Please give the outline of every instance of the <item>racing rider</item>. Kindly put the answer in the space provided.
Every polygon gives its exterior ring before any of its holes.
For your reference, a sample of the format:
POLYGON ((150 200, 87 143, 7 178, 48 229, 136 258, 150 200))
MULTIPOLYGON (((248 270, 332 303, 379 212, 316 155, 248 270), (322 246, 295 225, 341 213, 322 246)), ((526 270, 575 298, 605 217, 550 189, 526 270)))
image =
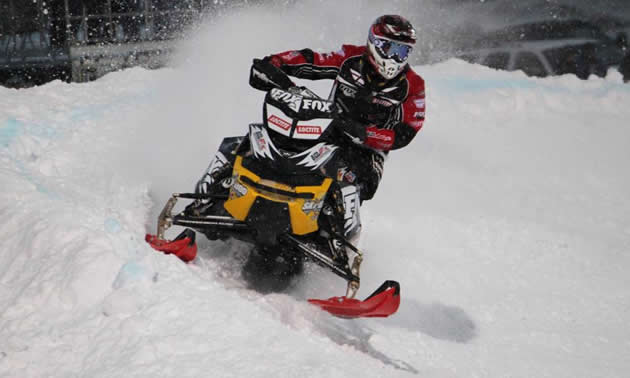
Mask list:
MULTIPOLYGON (((389 151, 403 148, 409 144, 423 125, 425 114, 425 97, 424 80, 408 65, 408 59, 416 40, 416 33, 409 21, 398 15, 385 15, 376 19, 370 27, 366 45, 343 45, 340 50, 329 53, 319 53, 309 49, 283 52, 254 60, 250 74, 250 85, 257 89, 268 91, 279 88, 289 91, 300 91, 290 77, 313 80, 326 79, 335 80, 329 98, 339 113, 334 122, 339 122, 326 137, 339 147, 341 166, 335 165, 337 180, 345 183, 344 188, 358 188, 359 203, 374 196, 382 176, 384 162, 389 151)), ((211 193, 213 183, 220 183, 219 178, 228 176, 231 171, 231 166, 228 156, 242 138, 234 137, 229 143, 225 141, 196 187, 196 193, 211 193)), ((345 237, 358 225, 358 213, 351 208, 357 203, 351 200, 346 205, 345 200, 337 209, 344 209, 335 214, 331 228, 335 235, 342 229, 345 237)), ((200 215, 213 206, 213 201, 208 199, 197 199, 184 210, 191 215, 200 215)), ((332 238, 328 240, 334 258, 342 263, 347 263, 344 245, 338 238, 332 238)))
POLYGON ((361 201, 372 199, 382 176, 384 161, 389 151, 406 147, 422 127, 425 116, 425 97, 424 80, 408 65, 408 59, 416 40, 416 32, 409 21, 398 15, 385 15, 376 19, 370 28, 366 45, 343 45, 340 50, 330 53, 319 53, 309 49, 282 52, 268 56, 263 59, 255 59, 251 69, 250 84, 255 88, 268 91, 274 87, 288 89, 295 85, 288 76, 309 80, 334 79, 331 97, 342 113, 343 135, 336 142, 341 145, 350 175, 345 175, 357 180, 360 191, 361 201))

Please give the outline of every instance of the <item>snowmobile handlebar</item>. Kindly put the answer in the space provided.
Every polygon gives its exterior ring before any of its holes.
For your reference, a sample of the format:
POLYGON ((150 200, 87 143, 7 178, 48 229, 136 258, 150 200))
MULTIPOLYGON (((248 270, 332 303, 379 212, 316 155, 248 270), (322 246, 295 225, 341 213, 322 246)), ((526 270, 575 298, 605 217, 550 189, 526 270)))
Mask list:
POLYGON ((254 59, 250 71, 249 83, 253 88, 264 91, 268 91, 274 88, 287 89, 295 85, 288 76, 288 75, 279 68, 272 64, 269 59, 254 59))

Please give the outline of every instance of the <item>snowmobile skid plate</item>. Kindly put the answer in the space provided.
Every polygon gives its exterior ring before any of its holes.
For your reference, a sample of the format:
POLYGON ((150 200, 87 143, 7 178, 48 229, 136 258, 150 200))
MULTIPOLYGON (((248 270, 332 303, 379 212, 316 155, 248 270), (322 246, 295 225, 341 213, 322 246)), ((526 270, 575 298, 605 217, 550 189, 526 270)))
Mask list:
POLYGON ((363 301, 346 297, 333 297, 326 300, 310 299, 308 301, 335 316, 345 318, 376 317, 387 317, 393 314, 398 310, 400 303, 400 286, 398 282, 389 280, 384 282, 376 291, 363 301))
POLYGON ((149 243, 151 247, 158 251, 164 252, 166 254, 173 254, 185 262, 193 261, 197 253, 197 246, 195 242, 195 232, 190 229, 185 229, 181 234, 171 241, 159 238, 157 235, 153 235, 147 234, 144 239, 149 243))

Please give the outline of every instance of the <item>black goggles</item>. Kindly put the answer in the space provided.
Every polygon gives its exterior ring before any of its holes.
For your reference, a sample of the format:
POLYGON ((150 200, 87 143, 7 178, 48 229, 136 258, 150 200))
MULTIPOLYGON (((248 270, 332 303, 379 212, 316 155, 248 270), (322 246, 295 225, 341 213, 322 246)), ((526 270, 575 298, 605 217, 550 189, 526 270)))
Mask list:
POLYGON ((397 62, 402 63, 406 61, 412 49, 413 48, 409 45, 377 37, 373 33, 369 33, 369 39, 371 43, 375 46, 381 56, 385 58, 392 59, 396 60, 397 62))

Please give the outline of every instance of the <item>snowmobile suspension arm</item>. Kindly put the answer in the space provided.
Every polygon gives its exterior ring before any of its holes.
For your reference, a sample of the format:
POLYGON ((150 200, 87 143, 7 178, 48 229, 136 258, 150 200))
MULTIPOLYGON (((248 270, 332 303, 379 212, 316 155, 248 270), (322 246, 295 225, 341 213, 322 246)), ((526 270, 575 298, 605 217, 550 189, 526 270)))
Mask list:
POLYGON ((317 250, 302 242, 293 236, 285 233, 284 237, 289 242, 299 249, 300 251, 314 260, 318 263, 328 268, 334 273, 347 281, 348 283, 347 298, 353 298, 358 290, 360 285, 360 265, 362 261, 362 253, 352 246, 353 250, 357 253, 357 257, 353 261, 351 270, 345 269, 334 262, 331 258, 317 250))
MULTIPOLYGON (((333 232, 332 236, 343 243, 346 247, 353 251, 357 255, 354 259, 350 268, 350 272, 356 277, 360 277, 360 266, 363 260, 363 253, 351 243, 344 237, 338 234, 333 232)), ((360 280, 348 280, 348 284, 346 296, 348 298, 354 298, 360 286, 360 280)))
POLYGON ((228 197, 224 195, 198 194, 197 193, 174 193, 165 205, 158 218, 157 233, 157 239, 164 239, 164 234, 166 230, 172 226, 173 222, 172 211, 178 199, 178 198, 195 199, 224 199, 228 197))

